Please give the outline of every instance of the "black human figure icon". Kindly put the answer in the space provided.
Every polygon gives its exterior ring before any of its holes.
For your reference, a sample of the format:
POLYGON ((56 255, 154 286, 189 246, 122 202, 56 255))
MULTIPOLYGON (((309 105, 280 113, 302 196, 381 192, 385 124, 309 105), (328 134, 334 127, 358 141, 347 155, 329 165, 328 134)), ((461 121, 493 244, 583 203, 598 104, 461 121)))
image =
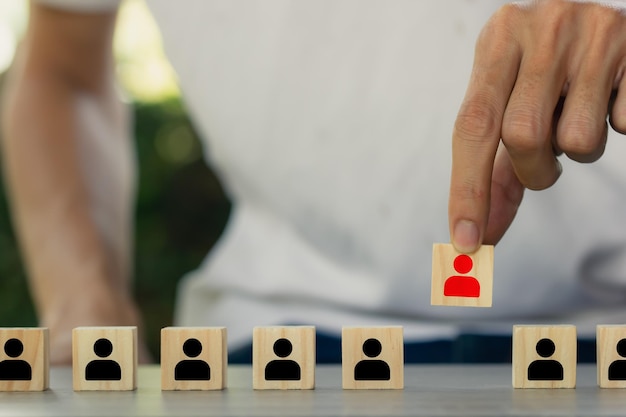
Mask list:
MULTIPOLYGON (((287 359, 270 360, 265 369, 265 380, 270 381, 297 381, 301 380, 301 369, 297 362, 287 359)), ((276 355, 281 358, 286 358, 292 353, 293 349, 292 343, 287 338, 280 338, 274 342, 273 350, 276 355)))
MULTIPOLYGON (((202 360, 196 359, 186 359, 181 361, 176 365, 174 378, 175 380, 194 381, 210 380, 211 375, 210 371, 210 367, 208 363, 202 360)), ((183 343, 182 349, 186 356, 193 358, 199 356, 203 349, 202 344, 198 339, 190 338, 183 343)))
MULTIPOLYGON (((109 381, 121 380, 121 367, 117 362, 109 359, 100 359, 89 362, 85 371, 85 379, 89 381, 109 381)), ((101 358, 105 358, 111 355, 113 348, 111 341, 105 338, 97 339, 93 347, 94 353, 101 358)))
MULTIPOLYGON (((365 359, 357 363, 354 372, 354 379, 358 381, 367 381, 371 380, 382 381, 386 381, 390 380, 390 367, 386 362, 378 359, 365 359)), ((382 346, 379 340, 371 338, 364 341, 362 348, 365 355, 370 358, 374 358, 381 354, 382 346)))
MULTIPOLYGON (((28 381, 32 380, 32 369, 29 363, 23 360, 17 359, 8 359, 0 362, 0 380, 7 381, 28 381)), ((22 342, 14 337, 5 342, 4 349, 6 355, 12 358, 17 358, 23 353, 24 347, 22 342)))
MULTIPOLYGON (((528 368, 528 380, 535 381, 558 381, 564 379, 564 373, 563 366, 558 361, 551 359, 543 359, 533 361, 528 368)), ((536 350, 539 355, 544 358, 548 358, 553 355, 556 349, 553 341, 547 338, 543 338, 536 343, 536 350)))
MULTIPOLYGON (((626 380, 626 360, 621 359, 613 362, 610 364, 608 372, 608 380, 626 380)), ((616 349, 620 357, 626 358, 626 339, 622 339, 617 342, 616 349)))

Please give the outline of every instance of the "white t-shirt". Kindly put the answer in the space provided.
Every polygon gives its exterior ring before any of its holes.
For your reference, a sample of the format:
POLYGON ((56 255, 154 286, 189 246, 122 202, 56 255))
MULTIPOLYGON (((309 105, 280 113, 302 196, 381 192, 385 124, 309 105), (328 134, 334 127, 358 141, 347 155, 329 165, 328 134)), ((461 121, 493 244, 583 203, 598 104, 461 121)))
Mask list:
POLYGON ((551 190, 527 193, 514 225, 496 249, 493 308, 481 309, 430 306, 431 244, 449 241, 447 211, 452 126, 467 84, 476 36, 489 17, 504 2, 492 0, 419 1, 409 0, 188 0, 183 3, 169 0, 151 0, 147 2, 162 31, 165 49, 178 76, 187 106, 204 141, 207 160, 219 174, 235 206, 222 239, 200 267, 184 279, 178 297, 177 324, 227 326, 232 346, 249 340, 254 325, 299 323, 314 324, 320 329, 338 333, 343 324, 403 324, 407 339, 423 340, 452 337, 461 331, 510 333, 510 324, 540 321, 577 324, 581 335, 593 335, 595 323, 626 322, 626 274, 621 266, 626 263, 626 169, 620 155, 626 154, 625 138, 610 138, 605 156, 598 163, 584 166, 564 161, 564 175, 551 190))

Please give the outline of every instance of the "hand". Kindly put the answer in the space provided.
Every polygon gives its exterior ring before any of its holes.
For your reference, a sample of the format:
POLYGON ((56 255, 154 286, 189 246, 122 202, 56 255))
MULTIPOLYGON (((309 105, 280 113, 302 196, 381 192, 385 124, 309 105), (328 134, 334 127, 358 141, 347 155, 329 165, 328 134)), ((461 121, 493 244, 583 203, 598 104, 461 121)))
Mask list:
POLYGON ((482 243, 496 244, 512 221, 522 200, 524 189, 540 190, 554 185, 561 173, 561 166, 556 157, 563 153, 573 160, 584 163, 596 161, 604 151, 608 129, 606 121, 608 112, 613 129, 626 134, 626 82, 623 77, 626 64, 626 2, 601 3, 569 0, 539 0, 506 5, 493 15, 481 32, 476 47, 474 64, 467 92, 458 114, 453 133, 453 162, 449 206, 449 220, 452 244, 462 252, 473 252, 482 243))
POLYGON ((142 336, 140 314, 133 302, 122 297, 113 299, 100 292, 99 297, 80 296, 43 315, 41 325, 50 329, 50 365, 72 365, 72 329, 79 326, 138 326, 138 357, 140 363, 149 363, 153 361, 142 336))

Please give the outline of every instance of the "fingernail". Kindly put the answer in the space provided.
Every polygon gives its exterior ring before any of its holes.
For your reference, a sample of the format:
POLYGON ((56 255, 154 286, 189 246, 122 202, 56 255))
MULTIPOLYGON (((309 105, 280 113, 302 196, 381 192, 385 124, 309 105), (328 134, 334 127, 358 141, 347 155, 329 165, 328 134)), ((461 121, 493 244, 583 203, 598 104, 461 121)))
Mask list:
POLYGON ((471 253, 478 249, 477 248, 479 243, 479 231, 477 226, 474 222, 467 220, 460 220, 455 225, 453 237, 452 236, 453 244, 457 250, 464 253, 471 253))

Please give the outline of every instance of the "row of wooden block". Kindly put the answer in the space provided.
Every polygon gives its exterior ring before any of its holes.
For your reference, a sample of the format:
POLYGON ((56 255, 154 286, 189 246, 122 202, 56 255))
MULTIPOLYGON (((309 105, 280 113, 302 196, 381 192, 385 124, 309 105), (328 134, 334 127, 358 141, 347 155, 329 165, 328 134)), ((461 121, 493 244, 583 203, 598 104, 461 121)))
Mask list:
MULTIPOLYGON (((161 386, 163 390, 219 390, 227 387, 227 336, 225 327, 166 327, 161 331, 161 386)), ((137 386, 137 329, 133 327, 80 327, 73 330, 73 390, 134 390, 137 386)), ((576 327, 568 325, 544 326, 520 326, 513 326, 513 388, 574 388, 576 383, 576 327)), ((313 389, 315 385, 315 328, 311 326, 256 327, 253 332, 253 389, 313 389)), ((385 327, 344 327, 342 331, 342 385, 344 389, 402 389, 404 385, 403 330, 398 326, 385 327)), ((44 328, 0 328, 0 391, 42 391, 49 387, 48 330, 44 328)), ((598 385, 605 388, 626 388, 626 325, 600 325, 597 329, 598 385)))
MULTIPOLYGON (((163 390, 221 390, 227 387, 227 333, 225 327, 167 327, 161 330, 161 386, 163 390)), ((80 327, 73 330, 72 347, 73 389, 77 391, 89 391, 93 390, 116 391, 134 390, 137 386, 137 327, 80 327)), ((315 385, 315 326, 273 326, 269 327, 256 327, 253 331, 253 389, 313 389, 315 385)), ((401 326, 387 327, 345 327, 342 331, 343 388, 348 389, 403 389, 403 331, 401 326)), ((0 391, 40 391, 49 388, 48 328, 0 328, 0 343, 4 348, 0 355, 0 391)))

